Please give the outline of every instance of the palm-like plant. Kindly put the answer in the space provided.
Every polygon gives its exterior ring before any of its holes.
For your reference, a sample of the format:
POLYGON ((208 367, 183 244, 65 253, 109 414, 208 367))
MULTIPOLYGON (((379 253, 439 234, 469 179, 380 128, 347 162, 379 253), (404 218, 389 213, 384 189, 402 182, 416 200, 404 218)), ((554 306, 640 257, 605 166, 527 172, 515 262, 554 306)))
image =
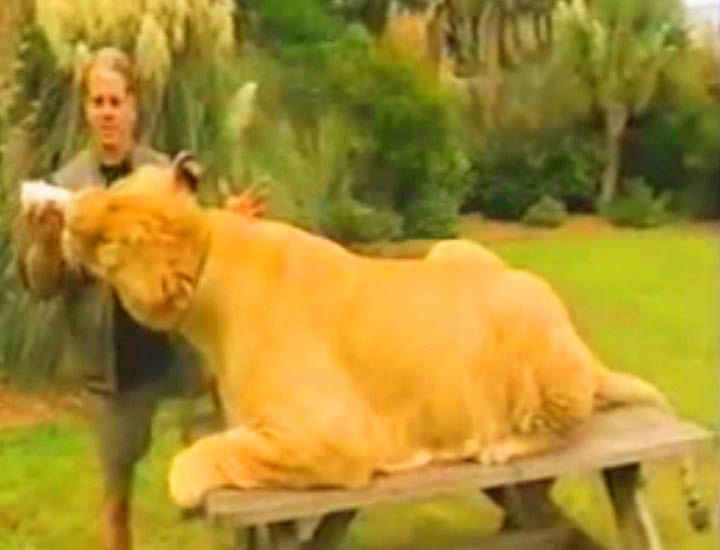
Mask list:
POLYGON ((546 50, 551 40, 552 10, 555 0, 447 0, 445 4, 448 30, 453 40, 456 71, 466 77, 480 100, 485 126, 491 128, 496 126, 505 78, 507 70, 537 56, 546 50))
POLYGON ((683 32, 674 2, 660 2, 648 0, 599 0, 590 7, 580 0, 565 4, 560 4, 557 9, 558 34, 556 45, 557 61, 570 67, 574 76, 591 96, 596 106, 603 114, 606 145, 606 163, 599 196, 603 202, 612 200, 616 192, 620 163, 621 142, 630 117, 645 111, 659 90, 662 76, 677 56, 683 53, 683 32))

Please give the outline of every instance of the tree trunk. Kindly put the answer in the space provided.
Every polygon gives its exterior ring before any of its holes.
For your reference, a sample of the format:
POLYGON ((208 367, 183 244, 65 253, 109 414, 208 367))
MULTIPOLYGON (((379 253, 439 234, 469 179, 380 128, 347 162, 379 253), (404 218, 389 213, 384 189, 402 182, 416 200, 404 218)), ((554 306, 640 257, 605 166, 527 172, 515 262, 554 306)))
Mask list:
POLYGON ((389 8, 390 2, 383 0, 371 0, 362 3, 357 13, 358 13, 363 22, 371 32, 375 35, 381 34, 385 26, 386 21, 389 8))
POLYGON ((554 22, 553 15, 552 11, 545 14, 546 40, 546 45, 548 48, 551 47, 554 41, 554 22))
POLYGON ((426 27, 427 31, 427 40, 428 56, 433 68, 437 73, 441 64, 447 57, 447 50, 445 44, 445 35, 448 28, 445 15, 435 8, 429 17, 427 17, 426 27))
POLYGON ((497 43, 497 62, 500 69, 507 67, 508 63, 507 38, 508 22, 508 15, 506 10, 502 5, 498 8, 496 37, 497 43))
POLYGON ((600 194, 600 203, 609 203, 615 196, 620 171, 621 153, 621 143, 622 137, 626 128, 628 117, 628 109, 624 104, 613 102, 605 106, 606 144, 606 163, 602 179, 600 194))
POLYGON ((493 9, 493 3, 488 3, 483 14, 481 26, 482 46, 486 63, 483 69, 482 80, 482 87, 484 122, 486 128, 491 129, 495 128, 497 124, 500 93, 502 81, 501 52, 501 30, 499 10, 493 9))
POLYGON ((473 14, 464 18, 464 28, 466 29, 464 43, 462 49, 467 72, 471 73, 475 73, 484 62, 484 58, 479 46, 484 38, 481 31, 481 20, 479 14, 473 14))
POLYGON ((543 44, 542 13, 538 12, 534 12, 532 16, 533 22, 533 27, 534 47, 535 51, 539 51, 543 49, 543 44))
POLYGON ((494 62, 494 48, 496 44, 493 32, 493 26, 492 19, 494 10, 492 3, 487 3, 482 7, 482 11, 477 22, 476 26, 478 37, 476 46, 477 56, 481 63, 483 70, 487 71, 489 66, 494 62))
POLYGON ((508 51, 508 55, 510 62, 514 65, 518 64, 523 60, 524 50, 524 46, 520 29, 521 21, 523 17, 523 14, 513 13, 510 18, 509 25, 510 29, 508 43, 507 41, 508 51))

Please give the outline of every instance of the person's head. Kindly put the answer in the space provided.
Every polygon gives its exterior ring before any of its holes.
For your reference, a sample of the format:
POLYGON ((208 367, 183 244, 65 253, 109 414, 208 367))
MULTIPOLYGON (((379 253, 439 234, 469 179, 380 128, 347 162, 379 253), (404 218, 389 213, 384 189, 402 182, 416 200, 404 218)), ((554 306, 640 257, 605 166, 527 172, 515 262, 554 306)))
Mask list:
POLYGON ((124 52, 115 48, 102 48, 95 53, 85 69, 82 80, 85 119, 103 158, 112 162, 119 162, 125 159, 135 143, 135 134, 138 116, 138 91, 131 60, 124 52))

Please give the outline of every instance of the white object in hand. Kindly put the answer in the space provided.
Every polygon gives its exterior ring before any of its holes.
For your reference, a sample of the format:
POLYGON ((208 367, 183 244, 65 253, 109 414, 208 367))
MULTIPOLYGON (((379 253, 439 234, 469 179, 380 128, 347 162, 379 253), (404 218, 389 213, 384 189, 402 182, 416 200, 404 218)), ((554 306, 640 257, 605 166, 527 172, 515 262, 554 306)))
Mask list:
POLYGON ((52 204, 63 210, 73 194, 66 189, 53 185, 47 183, 41 180, 28 181, 23 182, 21 190, 21 202, 23 210, 27 210, 31 205, 38 204, 52 204))

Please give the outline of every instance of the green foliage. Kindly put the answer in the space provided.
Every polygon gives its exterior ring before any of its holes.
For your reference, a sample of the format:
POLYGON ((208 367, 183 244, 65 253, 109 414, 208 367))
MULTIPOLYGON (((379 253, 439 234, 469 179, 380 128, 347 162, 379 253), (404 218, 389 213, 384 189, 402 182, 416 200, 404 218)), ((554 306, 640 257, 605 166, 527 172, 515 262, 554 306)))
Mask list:
POLYGON ((390 210, 383 210, 374 208, 355 199, 347 198, 329 201, 325 201, 319 206, 318 219, 319 229, 327 236, 341 243, 371 242, 376 241, 397 239, 402 233, 402 219, 395 213, 390 210))
POLYGON ((405 235, 416 238, 451 238, 457 236, 458 210, 459 210, 458 197, 441 187, 427 191, 425 195, 420 195, 405 211, 406 218, 405 225, 405 235))
POLYGON ((367 56, 347 58, 331 68, 334 88, 338 97, 363 132, 369 136, 368 147, 358 153, 361 168, 356 187, 360 196, 373 203, 387 206, 404 216, 404 236, 435 236, 452 234, 457 213, 470 185, 471 168, 456 112, 450 100, 436 82, 405 61, 370 52, 367 56))
POLYGON ((623 146, 623 175, 627 177, 641 177, 653 190, 678 189, 683 186, 685 173, 683 163, 684 150, 687 143, 687 133, 692 130, 687 125, 691 122, 676 110, 668 108, 659 108, 648 113, 628 129, 623 146))
POLYGON ((568 3, 559 3, 557 8, 558 36, 555 52, 557 62, 572 67, 575 75, 587 88, 597 105, 604 109, 614 103, 622 104, 631 112, 643 112, 659 89, 660 78, 673 60, 681 54, 685 39, 678 4, 673 0, 661 2, 649 2, 645 0, 605 0, 589 3, 579 0, 568 3))
POLYGON ((683 122, 681 129, 686 130, 682 134, 683 184, 677 193, 679 198, 677 206, 681 212, 699 218, 720 218, 720 166, 720 96, 713 105, 685 112, 681 118, 683 122))
POLYGON ((684 58, 688 50, 685 30, 682 25, 679 4, 673 0, 650 2, 646 0, 606 0, 590 3, 578 0, 559 4, 556 11, 558 23, 558 37, 554 54, 554 63, 570 67, 574 78, 591 98, 598 111, 603 114, 607 147, 606 165, 599 196, 602 201, 612 200, 616 192, 619 169, 619 147, 630 117, 645 112, 656 98, 662 87, 668 85, 669 68, 675 62, 684 58))
POLYGON ((16 184, 19 180, 44 175, 60 160, 67 159, 82 137, 77 130, 77 97, 69 88, 71 77, 60 70, 43 33, 36 25, 29 24, 20 29, 9 85, 2 91, 5 101, 0 102, 1 147, 0 178, 0 271, 0 348, 0 366, 12 371, 13 377, 28 381, 46 376, 58 359, 63 336, 58 304, 54 302, 38 304, 21 288, 10 235, 10 231, 17 204, 16 184))
POLYGON ((545 195, 563 200, 573 210, 588 210, 594 202, 595 187, 600 171, 600 152, 595 140, 581 133, 573 134, 566 130, 560 133, 500 136, 496 141, 490 143, 477 159, 475 187, 464 208, 468 210, 479 210, 488 217, 514 220, 521 219, 529 207, 545 195))
MULTIPOLYGON (((310 226, 334 227, 338 219, 353 220, 360 204, 378 212, 393 212, 402 222, 402 235, 407 236, 452 235, 458 209, 469 184, 470 165, 461 136, 461 127, 451 100, 435 80, 404 60, 386 56, 374 49, 367 31, 357 25, 350 25, 336 41, 286 46, 279 57, 276 99, 270 101, 278 106, 272 116, 291 132, 284 158, 275 157, 278 163, 287 163, 293 158, 327 166, 326 175, 307 184, 321 188, 309 202, 321 201, 322 205, 303 210, 311 216, 310 226), (327 133, 332 119, 343 121, 341 130, 332 132, 335 137, 330 139, 327 133), (339 200, 342 204, 336 207, 328 207, 327 200, 339 200), (342 193, 336 191, 342 181, 342 193), (323 219, 321 224, 317 217, 321 212, 323 219)), ((284 178, 295 177, 297 170, 284 170, 284 178)), ((270 132, 278 135, 279 127, 270 132)))
POLYGON ((546 227, 557 227, 566 221, 568 214, 567 210, 563 202, 552 197, 544 195, 526 211, 523 217, 523 222, 528 225, 546 227))
POLYGON ((20 179, 48 173, 58 162, 66 161, 83 139, 78 130, 79 97, 72 87, 72 76, 62 71, 52 53, 44 33, 35 25, 31 24, 22 29, 18 43, 6 102, 0 108, 4 114, 6 126, 2 142, 5 158, 2 179, 8 193, 12 191, 8 186, 20 179))
POLYGON ((685 187, 681 192, 680 209, 698 218, 720 218, 720 101, 716 105, 698 112, 695 121, 693 132, 684 143, 686 147, 684 153, 683 162, 685 170, 685 187))
POLYGON ((565 63, 557 63, 552 59, 544 59, 534 63, 526 63, 517 67, 506 75, 506 97, 499 120, 501 129, 508 132, 539 132, 553 130, 573 133, 572 126, 588 119, 592 106, 592 99, 583 86, 575 77, 570 66, 565 63))
POLYGON ((98 0, 94 2, 77 2, 73 0, 35 0, 34 18, 48 39, 53 55, 64 69, 70 70, 82 63, 88 48, 93 49, 109 45, 114 45, 135 54, 137 68, 146 86, 163 88, 172 61, 179 59, 195 59, 213 63, 233 52, 235 41, 233 12, 234 6, 232 0, 127 0, 120 2, 109 0, 98 0))
POLYGON ((657 192, 668 190, 674 194, 673 208, 686 215, 705 218, 720 215, 720 189, 717 183, 720 179, 720 103, 709 106, 682 106, 660 105, 629 130, 624 149, 623 172, 625 176, 643 178, 650 187, 657 192))
POLYGON ((655 196, 652 189, 641 179, 632 179, 625 182, 627 190, 625 194, 615 198, 613 201, 599 206, 600 213, 614 224, 621 226, 627 226, 639 228, 646 228, 655 227, 667 223, 670 219, 669 204, 672 196, 666 192, 655 196))
POLYGON ((317 0, 296 0, 289 2, 282 0, 266 0, 259 3, 256 8, 259 24, 259 39, 265 43, 277 47, 285 48, 289 46, 329 41, 337 38, 341 32, 343 24, 342 20, 329 13, 322 3, 317 0))

